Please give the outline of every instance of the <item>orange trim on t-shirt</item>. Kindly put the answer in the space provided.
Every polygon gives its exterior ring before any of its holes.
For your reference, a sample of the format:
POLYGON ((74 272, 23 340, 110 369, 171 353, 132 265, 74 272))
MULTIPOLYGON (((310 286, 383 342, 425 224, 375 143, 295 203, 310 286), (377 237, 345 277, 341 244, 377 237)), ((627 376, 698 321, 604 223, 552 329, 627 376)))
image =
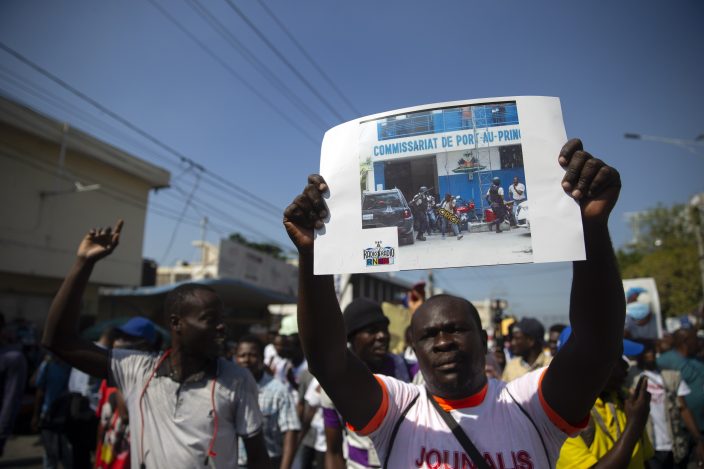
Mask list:
POLYGON ((589 414, 587 414, 583 420, 574 425, 569 423, 563 418, 553 409, 549 405, 544 398, 542 390, 542 381, 547 368, 541 373, 538 386, 538 393, 540 402, 543 409, 550 420, 555 426, 567 435, 574 436, 582 430, 587 427, 589 420, 589 414))
POLYGON ((464 398, 455 400, 446 399, 432 395, 433 399, 440 405, 442 409, 448 412, 452 410, 471 407, 474 407, 482 403, 488 391, 488 384, 487 382, 480 391, 474 394, 464 398))
POLYGON ((351 424, 347 423, 347 428, 362 436, 366 436, 378 429, 387 413, 389 400, 388 391, 384 382, 382 379, 375 375, 374 376, 379 384, 382 392, 382 402, 374 415, 368 423, 363 428, 359 429, 354 428, 351 424))

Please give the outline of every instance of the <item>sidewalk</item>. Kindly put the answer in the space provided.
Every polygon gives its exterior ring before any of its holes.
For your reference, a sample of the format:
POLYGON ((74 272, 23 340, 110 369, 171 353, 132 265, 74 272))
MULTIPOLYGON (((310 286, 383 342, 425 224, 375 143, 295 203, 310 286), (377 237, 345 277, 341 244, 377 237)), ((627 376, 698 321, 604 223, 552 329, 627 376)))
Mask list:
POLYGON ((42 460, 43 450, 38 435, 15 435, 6 442, 4 454, 0 459, 0 468, 18 468, 43 469, 42 460))

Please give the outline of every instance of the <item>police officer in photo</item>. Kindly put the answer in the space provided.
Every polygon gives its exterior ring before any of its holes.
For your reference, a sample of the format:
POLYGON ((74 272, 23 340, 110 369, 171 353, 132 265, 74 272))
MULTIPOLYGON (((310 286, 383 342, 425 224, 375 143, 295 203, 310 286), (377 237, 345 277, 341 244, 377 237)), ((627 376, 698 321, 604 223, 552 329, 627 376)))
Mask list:
POLYGON ((504 191, 500 184, 501 182, 499 177, 494 177, 491 185, 486 195, 486 199, 489 203, 496 217, 494 221, 489 224, 490 228, 492 224, 496 223, 496 233, 502 233, 501 224, 505 219, 507 214, 504 199, 504 191))
POLYGON ((428 195, 428 188, 425 186, 421 186, 418 193, 411 199, 411 206, 413 210, 415 219, 418 221, 416 239, 422 241, 426 240, 424 234, 428 229, 428 221, 427 212, 429 204, 428 195))

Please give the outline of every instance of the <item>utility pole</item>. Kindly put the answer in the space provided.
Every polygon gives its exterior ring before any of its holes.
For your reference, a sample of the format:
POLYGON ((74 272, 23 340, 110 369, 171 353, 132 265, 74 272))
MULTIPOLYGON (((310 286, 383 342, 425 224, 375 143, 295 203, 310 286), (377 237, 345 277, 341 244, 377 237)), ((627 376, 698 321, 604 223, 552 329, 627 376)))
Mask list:
POLYGON ((690 212, 698 249, 699 265, 702 290, 703 297, 700 302, 700 306, 704 300, 704 228, 703 224, 704 216, 704 192, 696 195, 690 200, 690 212))
POLYGON ((208 217, 204 216, 201 222, 201 262, 202 270, 205 271, 207 262, 208 253, 208 249, 206 245, 206 234, 208 221, 208 217))

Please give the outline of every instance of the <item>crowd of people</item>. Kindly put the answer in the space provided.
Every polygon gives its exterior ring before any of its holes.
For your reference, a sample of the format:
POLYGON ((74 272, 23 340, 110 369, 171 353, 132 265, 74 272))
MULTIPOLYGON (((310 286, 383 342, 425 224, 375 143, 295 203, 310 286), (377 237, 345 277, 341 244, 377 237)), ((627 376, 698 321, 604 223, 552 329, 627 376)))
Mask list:
POLYGON ((284 226, 299 252, 299 294, 297 316, 285 316, 277 330, 254 324, 247 335, 227 338, 224 305, 214 290, 199 284, 182 284, 167 294, 163 310, 170 335, 169 346, 151 319, 136 316, 119 327, 106 329, 95 344, 78 334, 82 296, 94 267, 118 246, 123 224, 89 231, 80 242, 75 261, 53 301, 44 328, 42 345, 48 352, 36 371, 28 374, 26 359, 11 344, 0 343, 3 400, 0 416, 1 444, 10 434, 24 383, 29 380, 37 390, 32 425, 41 434, 45 467, 150 468, 174 467, 329 468, 587 468, 700 467, 704 466, 704 346, 695 328, 681 329, 658 340, 641 339, 624 330, 626 303, 606 223, 620 191, 619 172, 585 152, 579 140, 568 141, 557 158, 566 173, 561 186, 580 204, 588 260, 574 263, 568 327, 558 323, 547 328, 536 318, 526 317, 514 322, 503 339, 490 341, 473 304, 461 298, 442 294, 426 298, 422 283, 411 288, 403 305, 382 305, 360 297, 340 310, 331 276, 313 276, 313 236, 329 214, 323 198, 329 187, 321 176, 311 175, 304 190, 284 212, 284 226))

